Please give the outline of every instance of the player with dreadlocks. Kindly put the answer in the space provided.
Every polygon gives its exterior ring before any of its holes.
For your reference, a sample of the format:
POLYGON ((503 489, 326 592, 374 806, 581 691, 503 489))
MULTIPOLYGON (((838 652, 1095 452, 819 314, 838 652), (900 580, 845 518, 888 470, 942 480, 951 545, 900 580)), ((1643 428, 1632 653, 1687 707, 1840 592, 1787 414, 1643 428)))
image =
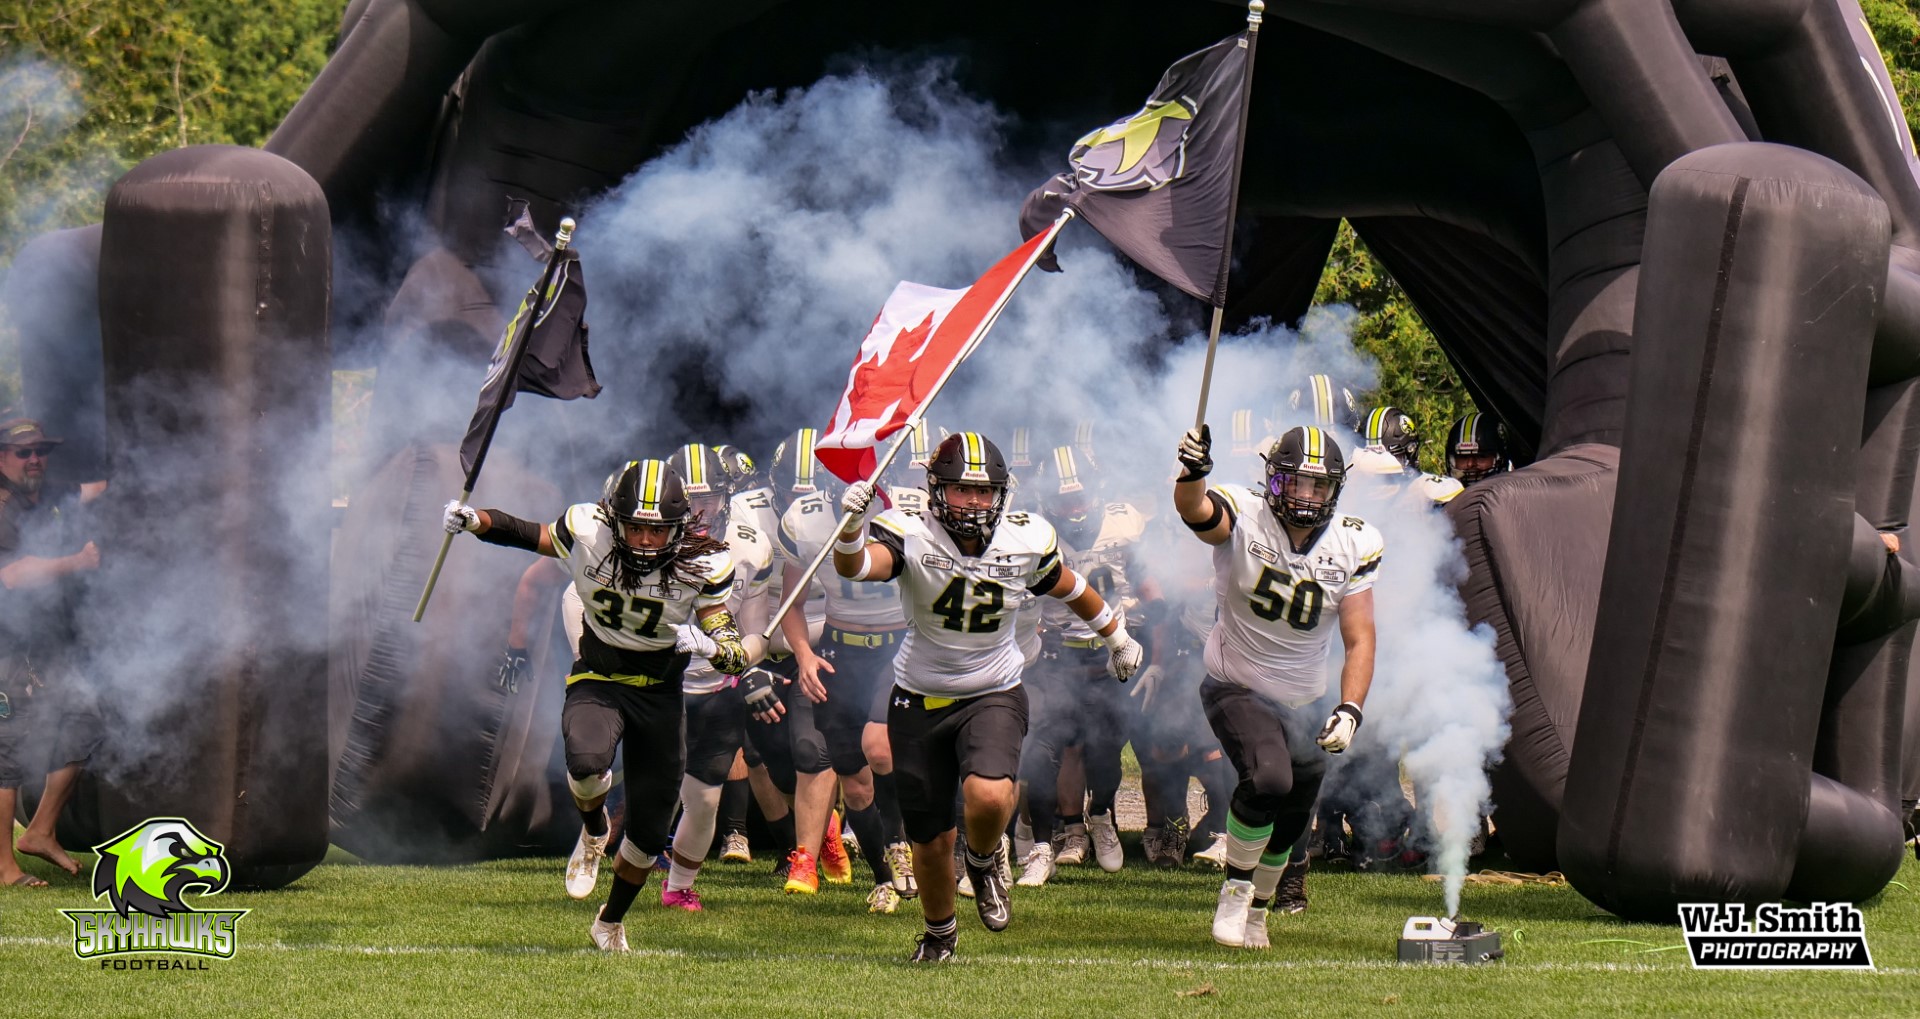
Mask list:
POLYGON ((562 729, 569 784, 584 824, 579 846, 569 866, 569 893, 576 893, 582 879, 589 895, 610 830, 603 802, 613 785, 612 764, 616 749, 622 749, 627 802, 624 836, 616 860, 613 887, 588 932, 602 951, 628 951, 622 920, 664 849, 684 767, 682 678, 694 650, 724 674, 740 674, 765 651, 757 637, 743 637, 726 605, 734 583, 733 563, 726 543, 697 529, 681 477, 664 460, 629 461, 609 479, 600 502, 570 505, 552 525, 526 521, 496 509, 477 509, 455 500, 446 505, 442 523, 450 533, 469 532, 486 542, 557 558, 567 567, 584 606, 579 655, 567 680, 562 729))

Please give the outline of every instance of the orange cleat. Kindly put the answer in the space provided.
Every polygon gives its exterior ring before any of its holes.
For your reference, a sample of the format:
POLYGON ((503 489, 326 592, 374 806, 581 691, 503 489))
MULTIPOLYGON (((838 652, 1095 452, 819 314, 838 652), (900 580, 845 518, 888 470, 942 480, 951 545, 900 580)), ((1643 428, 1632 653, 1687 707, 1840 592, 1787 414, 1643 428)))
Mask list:
POLYGON ((819 865, 828 881, 835 884, 850 884, 852 879, 853 865, 842 838, 842 820, 838 810, 830 814, 825 834, 819 865))
POLYGON ((818 893, 819 881, 815 861, 804 847, 793 849, 788 858, 789 870, 784 889, 785 893, 813 895, 818 893))

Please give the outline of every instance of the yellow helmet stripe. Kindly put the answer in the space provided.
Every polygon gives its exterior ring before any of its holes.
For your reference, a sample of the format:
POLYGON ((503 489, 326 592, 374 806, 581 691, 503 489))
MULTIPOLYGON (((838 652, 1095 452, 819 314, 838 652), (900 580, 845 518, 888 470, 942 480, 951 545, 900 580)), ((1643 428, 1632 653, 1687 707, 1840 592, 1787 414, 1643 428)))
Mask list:
POLYGON ((1240 409, 1234 411, 1232 415, 1232 441, 1238 445, 1243 445, 1252 442, 1252 422, 1250 409, 1240 409))
POLYGON ((1478 445, 1476 436, 1480 414, 1476 412, 1471 412, 1466 417, 1463 424, 1460 439, 1461 447, 1471 447, 1477 450, 1478 445))
POLYGON ((1304 429, 1305 435, 1305 460, 1309 463, 1322 463, 1324 459, 1323 434, 1318 427, 1308 427, 1304 429))
POLYGON ((683 480, 690 491, 705 491, 707 484, 704 473, 706 448, 699 444, 690 444, 682 447, 682 457, 687 466, 687 477, 683 480))
POLYGON ((1376 408, 1370 413, 1366 427, 1366 439, 1370 445, 1379 444, 1382 440, 1387 412, 1387 408, 1376 408))
POLYGON ((981 442, 981 437, 975 432, 965 432, 963 440, 965 461, 965 468, 970 471, 975 470, 985 471, 985 457, 981 442))
POLYGON ((639 509, 658 512, 661 500, 662 470, 664 463, 658 460, 649 460, 644 463, 644 471, 639 498, 639 509))
POLYGON ((1022 464, 1028 462, 1030 453, 1029 430, 1024 427, 1016 427, 1013 432, 1012 446, 1014 462, 1022 464))
POLYGON ((1061 492, 1077 491, 1080 486, 1077 476, 1077 465, 1073 447, 1061 446, 1054 450, 1056 465, 1060 478, 1060 488, 1061 492))
POLYGON ((1311 376, 1314 392, 1316 416, 1320 422, 1329 422, 1333 420, 1333 397, 1330 377, 1322 373, 1311 376))
POLYGON ((916 459, 925 459, 930 450, 929 441, 929 427, 927 421, 923 418, 915 420, 912 425, 912 433, 910 439, 910 451, 916 459))
POLYGON ((800 430, 796 438, 797 454, 795 463, 796 473, 796 481, 799 486, 812 486, 815 472, 814 461, 814 447, 817 436, 816 430, 811 427, 800 430))
POLYGON ((1076 427, 1075 444, 1080 447, 1087 448, 1091 446, 1094 427, 1093 421, 1088 420, 1079 422, 1076 427))

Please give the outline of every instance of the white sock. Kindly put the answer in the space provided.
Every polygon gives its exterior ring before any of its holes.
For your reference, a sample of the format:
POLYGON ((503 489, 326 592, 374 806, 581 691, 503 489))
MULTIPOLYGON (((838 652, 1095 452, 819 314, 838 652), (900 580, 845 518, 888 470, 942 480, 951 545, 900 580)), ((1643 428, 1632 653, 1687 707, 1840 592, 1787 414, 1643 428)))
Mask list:
POLYGON ((670 863, 666 884, 667 891, 684 891, 691 888, 695 882, 699 871, 699 867, 685 867, 677 858, 678 852, 670 863))
MULTIPOLYGON (((716 828, 722 787, 718 785, 707 785, 690 776, 684 776, 681 787, 682 815, 673 835, 674 855, 691 860, 704 860, 711 847, 716 828)), ((687 886, 691 886, 691 878, 687 878, 687 886)), ((686 886, 672 889, 680 890, 686 886)))

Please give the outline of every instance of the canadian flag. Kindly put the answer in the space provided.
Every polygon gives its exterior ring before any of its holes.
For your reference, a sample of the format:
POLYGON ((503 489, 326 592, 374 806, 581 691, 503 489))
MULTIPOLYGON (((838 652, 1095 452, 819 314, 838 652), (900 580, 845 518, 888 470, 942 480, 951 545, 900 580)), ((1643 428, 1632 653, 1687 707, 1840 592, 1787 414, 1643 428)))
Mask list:
POLYGON ((952 291, 904 281, 896 285, 863 341, 834 414, 816 446, 816 457, 831 473, 848 482, 872 477, 878 462, 876 447, 901 431, 915 417, 986 334, 1015 289, 1067 221, 1063 217, 998 262, 970 287, 952 291))

